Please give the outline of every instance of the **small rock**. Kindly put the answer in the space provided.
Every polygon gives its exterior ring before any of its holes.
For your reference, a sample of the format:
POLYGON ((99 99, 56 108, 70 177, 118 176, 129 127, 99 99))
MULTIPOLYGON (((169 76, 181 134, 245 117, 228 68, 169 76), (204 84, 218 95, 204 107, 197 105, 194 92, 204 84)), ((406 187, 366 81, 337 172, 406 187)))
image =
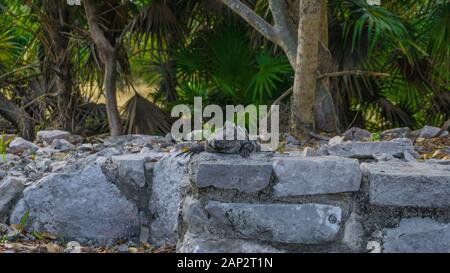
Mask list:
POLYGON ((24 179, 12 177, 8 177, 0 182, 0 222, 4 222, 5 218, 9 217, 9 213, 22 193, 25 187, 26 180, 24 179))
POLYGON ((297 146, 301 146, 303 144, 294 137, 288 134, 284 134, 284 138, 287 144, 289 144, 297 146))
POLYGON ((52 143, 50 147, 50 148, 61 151, 62 152, 68 151, 73 149, 74 147, 70 142, 64 139, 54 139, 52 143))
POLYGON ((411 131, 411 129, 407 127, 403 127, 405 128, 397 128, 384 131, 380 134, 380 135, 382 139, 387 138, 405 138, 411 131))
POLYGON ((93 145, 89 143, 85 144, 82 144, 78 146, 77 146, 76 150, 79 152, 88 152, 93 150, 93 145))
POLYGON ((67 166, 67 162, 63 161, 57 161, 59 162, 55 162, 51 163, 50 169, 51 168, 53 172, 58 172, 62 170, 67 166))
POLYGON ((68 243, 65 250, 64 249, 64 253, 81 253, 81 244, 76 241, 72 241, 68 243))
POLYGON ((313 149, 309 147, 308 147, 303 150, 302 155, 305 157, 313 157, 320 156, 320 154, 313 149))
POLYGON ((411 140, 398 138, 390 141, 366 142, 346 142, 329 146, 328 149, 329 154, 332 155, 344 157, 348 157, 362 159, 373 158, 373 154, 382 154, 384 153, 389 154, 397 158, 404 158, 404 152, 407 151, 411 152, 415 150, 411 140))
POLYGON ((337 137, 333 137, 331 140, 330 139, 328 144, 331 146, 335 145, 340 144, 343 142, 344 142, 344 138, 340 136, 335 136, 337 137))
POLYGON ((72 135, 71 137, 70 135, 70 139, 69 141, 74 145, 80 144, 83 143, 83 137, 79 135, 72 135))
POLYGON ((139 241, 144 244, 145 243, 147 243, 149 238, 150 232, 149 228, 145 226, 141 226, 140 234, 139 237, 139 241))
POLYGON ((370 253, 381 253, 381 244, 379 242, 375 241, 369 241, 366 248, 370 253))
POLYGON ((379 154, 374 154, 373 156, 377 162, 389 161, 394 159, 394 158, 391 154, 381 153, 377 153, 379 154))
MULTIPOLYGON (((437 127, 429 126, 424 126, 420 131, 419 138, 426 138, 424 139, 430 138, 434 138, 438 134, 441 129, 437 127)), ((441 135, 441 137, 445 137, 449 136, 448 130, 441 135)))
POLYGON ((105 145, 100 143, 95 143, 97 144, 93 144, 93 150, 97 152, 98 152, 106 148, 106 147, 105 145))
POLYGON ((123 244, 121 245, 117 248, 117 252, 122 253, 128 253, 128 249, 129 249, 127 245, 123 244))
POLYGON ((36 167, 39 171, 43 171, 44 172, 49 171, 52 163, 52 160, 48 159, 43 159, 45 160, 40 160, 36 163, 36 167))
POLYGON ((50 156, 54 154, 55 153, 59 152, 59 151, 54 149, 50 147, 42 147, 44 148, 40 148, 36 151, 36 155, 41 156, 50 156))
POLYGON ((365 140, 370 139, 372 135, 371 132, 368 131, 357 127, 353 127, 345 132, 344 135, 345 140, 356 141, 361 141, 365 140))
POLYGON ((15 139, 10 142, 9 147, 9 152, 14 153, 14 154, 17 153, 27 152, 32 153, 36 152, 39 148, 38 146, 33 143, 26 140, 20 137, 16 137, 15 139))
POLYGON ((148 147, 143 147, 140 151, 141 154, 144 154, 151 153, 153 149, 148 147))
POLYGON ((109 147, 109 148, 104 149, 97 153, 98 156, 109 157, 115 156, 117 155, 121 155, 121 153, 118 149, 113 147, 109 147))
POLYGON ((320 145, 317 151, 317 153, 321 156, 325 156, 329 155, 329 151, 328 150, 329 146, 326 144, 322 145, 320 145))
POLYGON ((39 131, 36 136, 36 141, 41 143, 44 142, 51 143, 56 139, 63 139, 69 141, 70 139, 70 133, 66 132, 67 131, 55 130, 42 130, 44 131, 39 131))
POLYGON ((3 142, 5 143, 10 140, 12 141, 16 136, 12 134, 5 134, 4 137, 3 142))

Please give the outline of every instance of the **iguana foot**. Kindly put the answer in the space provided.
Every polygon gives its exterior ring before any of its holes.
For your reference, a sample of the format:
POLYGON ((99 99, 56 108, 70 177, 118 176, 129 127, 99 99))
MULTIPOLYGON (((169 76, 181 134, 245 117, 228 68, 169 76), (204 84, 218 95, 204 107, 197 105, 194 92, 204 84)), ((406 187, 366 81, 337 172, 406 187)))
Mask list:
POLYGON ((243 144, 241 148, 240 153, 241 157, 246 158, 248 158, 252 152, 253 153, 255 150, 255 146, 250 142, 243 144))
POLYGON ((204 146, 205 145, 201 144, 195 143, 197 144, 194 144, 189 147, 184 147, 184 149, 182 149, 182 152, 175 156, 177 157, 181 156, 185 156, 186 157, 194 154, 198 154, 204 151, 205 151, 204 146))

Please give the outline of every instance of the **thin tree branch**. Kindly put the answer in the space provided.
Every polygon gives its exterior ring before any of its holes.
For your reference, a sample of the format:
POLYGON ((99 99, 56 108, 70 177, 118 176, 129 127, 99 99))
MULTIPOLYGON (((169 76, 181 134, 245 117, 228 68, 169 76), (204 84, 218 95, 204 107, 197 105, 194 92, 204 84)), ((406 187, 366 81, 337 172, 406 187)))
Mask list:
POLYGON ((115 50, 112 44, 108 41, 98 23, 95 4, 93 0, 84 0, 84 4, 86 16, 91 34, 91 36, 95 44, 100 50, 102 53, 113 54, 115 50))
POLYGON ((281 38, 279 44, 285 52, 292 66, 295 67, 296 61, 297 56, 296 56, 298 45, 297 34, 291 23, 289 21, 288 8, 286 2, 283 0, 269 0, 269 6, 273 17, 275 22, 275 28, 281 38))
POLYGON ((246 5, 239 0, 221 0, 222 2, 258 31, 262 35, 267 39, 279 45, 280 43, 280 37, 279 33, 275 27, 274 27, 262 18, 246 5))
MULTIPOLYGON (((390 77, 391 75, 387 73, 378 72, 364 71, 359 71, 355 70, 357 71, 345 71, 335 72, 323 74, 317 77, 317 80, 321 80, 325 78, 331 77, 335 77, 349 75, 364 75, 376 77, 390 77)), ((281 103, 281 101, 291 95, 293 91, 292 87, 286 91, 271 104, 273 105, 277 105, 281 103)))
POLYGON ((317 80, 321 80, 325 78, 335 77, 349 75, 359 75, 363 76, 382 77, 390 77, 391 75, 387 73, 378 72, 364 71, 360 71, 357 70, 353 71, 343 71, 328 73, 323 74, 318 76, 317 79, 317 80))

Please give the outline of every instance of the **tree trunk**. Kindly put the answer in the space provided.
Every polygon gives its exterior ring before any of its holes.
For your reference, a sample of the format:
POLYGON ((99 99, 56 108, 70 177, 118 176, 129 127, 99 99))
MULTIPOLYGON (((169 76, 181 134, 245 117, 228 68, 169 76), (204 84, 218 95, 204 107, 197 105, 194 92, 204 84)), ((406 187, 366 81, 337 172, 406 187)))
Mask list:
POLYGON ((104 86, 103 86, 106 99, 106 105, 110 132, 112 136, 123 135, 123 128, 119 112, 117 106, 116 90, 117 60, 117 51, 116 46, 111 44, 100 27, 97 19, 98 15, 96 9, 95 4, 93 0, 87 0, 83 1, 90 32, 104 66, 104 86))
POLYGON ((58 54, 61 58, 59 65, 57 65, 58 71, 56 78, 55 85, 57 89, 58 96, 57 100, 58 112, 58 124, 61 129, 70 131, 73 129, 71 125, 72 114, 73 112, 72 91, 73 85, 71 71, 71 63, 69 53, 67 48, 59 47, 57 50, 58 54))
POLYGON ((319 60, 318 60, 321 23, 320 24, 322 0, 300 0, 300 7, 299 16, 300 18, 298 30, 298 45, 293 94, 291 106, 291 133, 300 140, 306 140, 310 138, 310 133, 314 131, 315 127, 314 118, 314 111, 316 82, 319 60))
POLYGON ((106 111, 108 115, 109 130, 110 130, 112 136, 117 136, 123 134, 122 122, 120 118, 119 110, 117 108, 116 88, 117 58, 117 48, 109 42, 99 25, 97 18, 97 12, 94 1, 90 0, 83 1, 90 32, 91 32, 91 36, 102 60, 104 67, 104 73, 103 89, 105 93, 106 101, 106 111))
POLYGON ((24 138, 30 141, 34 139, 34 131, 33 120, 25 110, 19 107, 6 98, 4 94, 0 93, 0 113, 3 117, 14 125, 18 130, 20 135, 24 138))
POLYGON ((123 133, 122 123, 117 107, 116 89, 117 61, 115 53, 111 55, 107 55, 104 62, 105 66, 104 81, 104 89, 106 100, 106 107, 111 134, 113 136, 122 135, 123 133))

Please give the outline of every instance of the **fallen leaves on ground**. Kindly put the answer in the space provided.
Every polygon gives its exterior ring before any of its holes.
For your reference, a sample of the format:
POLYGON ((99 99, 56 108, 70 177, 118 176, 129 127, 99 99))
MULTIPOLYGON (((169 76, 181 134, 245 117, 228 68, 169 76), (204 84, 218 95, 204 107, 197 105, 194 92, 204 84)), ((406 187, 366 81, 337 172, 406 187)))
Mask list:
POLYGON ((450 137, 441 137, 439 138, 433 138, 429 139, 421 138, 416 139, 414 143, 416 147, 417 146, 422 147, 418 152, 420 153, 422 159, 426 160, 431 159, 437 159, 450 160, 450 137))
MULTIPOLYGON (((8 236, 0 231, 0 253, 115 253, 119 252, 119 247, 127 242, 121 241, 117 241, 117 244, 112 246, 84 246, 75 241, 65 242, 58 240, 57 235, 46 233, 31 232, 27 234, 26 232, 18 233, 16 237, 8 240, 8 236)), ((125 250, 129 253, 171 253, 175 252, 175 246, 165 246, 161 248, 156 248, 147 243, 143 243, 135 245, 133 244, 127 244, 129 245, 125 250)), ((13 230, 14 226, 9 228, 13 230)))

